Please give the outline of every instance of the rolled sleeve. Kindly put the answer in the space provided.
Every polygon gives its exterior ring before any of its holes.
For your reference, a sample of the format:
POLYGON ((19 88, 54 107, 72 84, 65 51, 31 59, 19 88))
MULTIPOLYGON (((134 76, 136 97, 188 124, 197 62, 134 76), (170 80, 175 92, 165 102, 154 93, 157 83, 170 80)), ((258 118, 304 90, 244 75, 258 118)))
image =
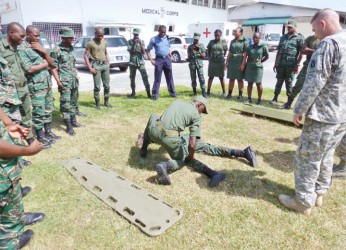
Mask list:
POLYGON ((190 137, 201 137, 201 129, 200 131, 201 124, 201 120, 199 115, 197 115, 193 117, 192 121, 192 125, 190 127, 189 125, 190 137))

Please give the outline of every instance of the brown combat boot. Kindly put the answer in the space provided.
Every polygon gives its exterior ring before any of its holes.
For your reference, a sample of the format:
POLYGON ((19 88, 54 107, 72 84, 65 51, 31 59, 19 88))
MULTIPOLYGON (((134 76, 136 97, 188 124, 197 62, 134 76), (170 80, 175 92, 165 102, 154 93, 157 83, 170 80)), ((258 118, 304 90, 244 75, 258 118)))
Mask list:
POLYGON ((311 212, 312 209, 308 207, 303 205, 295 200, 295 198, 282 194, 279 195, 279 200, 281 204, 287 208, 288 208, 302 214, 306 216, 310 216, 311 212))

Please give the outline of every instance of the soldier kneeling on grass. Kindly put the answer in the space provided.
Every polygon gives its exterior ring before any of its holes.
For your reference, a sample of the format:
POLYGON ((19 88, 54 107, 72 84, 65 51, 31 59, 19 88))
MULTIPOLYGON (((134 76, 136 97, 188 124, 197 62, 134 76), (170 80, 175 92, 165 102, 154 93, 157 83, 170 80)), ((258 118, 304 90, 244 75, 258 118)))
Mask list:
POLYGON ((158 183, 165 185, 170 185, 171 183, 168 173, 176 170, 186 165, 190 166, 196 171, 207 175, 210 179, 209 186, 212 187, 218 186, 220 182, 224 180, 226 175, 222 172, 218 172, 211 169, 206 165, 195 158, 195 152, 202 152, 208 155, 226 157, 242 157, 249 161, 250 166, 255 167, 257 163, 256 157, 254 151, 250 146, 243 150, 231 149, 231 148, 215 146, 204 142, 200 140, 201 134, 200 128, 201 124, 200 114, 203 113, 207 114, 208 104, 207 99, 198 95, 192 102, 186 102, 178 100, 171 104, 161 117, 156 114, 152 114, 145 129, 144 134, 140 134, 136 144, 141 147, 140 156, 144 159, 147 155, 147 150, 150 143, 155 143, 164 147, 170 156, 171 160, 158 163, 156 166, 156 170, 159 176, 158 183), (190 133, 187 135, 182 133, 188 126, 190 133))

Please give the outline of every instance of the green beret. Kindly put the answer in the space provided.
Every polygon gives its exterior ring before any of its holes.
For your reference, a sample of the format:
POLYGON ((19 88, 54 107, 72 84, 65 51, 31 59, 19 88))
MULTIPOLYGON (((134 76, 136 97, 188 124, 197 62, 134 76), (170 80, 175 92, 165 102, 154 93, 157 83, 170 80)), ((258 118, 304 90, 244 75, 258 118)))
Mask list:
POLYGON ((59 31, 59 35, 62 37, 74 37, 74 32, 71 28, 67 27, 61 27, 59 31))
POLYGON ((195 39, 199 40, 201 35, 200 34, 200 33, 195 32, 193 36, 193 39, 195 39))

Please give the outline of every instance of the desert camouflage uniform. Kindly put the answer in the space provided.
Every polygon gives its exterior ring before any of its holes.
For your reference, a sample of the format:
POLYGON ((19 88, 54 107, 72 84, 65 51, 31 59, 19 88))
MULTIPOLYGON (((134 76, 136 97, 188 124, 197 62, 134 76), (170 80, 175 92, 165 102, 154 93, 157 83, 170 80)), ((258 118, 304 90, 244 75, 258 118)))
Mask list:
POLYGON ((346 71, 346 31, 340 31, 323 39, 312 56, 308 69, 306 79, 302 91, 294 108, 294 114, 305 114, 306 117, 294 163, 295 169, 295 200, 304 205, 310 207, 315 204, 316 194, 324 194, 330 188, 333 163, 333 156, 337 145, 345 135, 346 131, 346 81, 345 77, 346 71))
POLYGON ((299 33, 295 32, 294 34, 290 35, 291 34, 286 34, 280 38, 278 49, 278 53, 275 64, 277 67, 277 75, 276 73, 277 82, 275 86, 275 95, 279 95, 284 81, 285 81, 286 87, 287 96, 290 96, 292 91, 292 83, 294 79, 294 69, 297 64, 298 55, 304 43, 304 37, 299 33))
POLYGON ((50 54, 54 61, 54 65, 58 68, 58 72, 60 80, 64 88, 60 92, 60 111, 62 114, 64 120, 68 120, 72 117, 76 115, 76 111, 78 107, 78 93, 79 81, 76 66, 75 68, 76 56, 73 47, 69 48, 64 47, 63 43, 61 43, 57 46, 56 46, 50 54))
POLYGON ((205 46, 201 43, 199 43, 196 45, 192 44, 188 46, 187 51, 188 54, 192 53, 192 57, 189 61, 189 66, 191 81, 191 86, 194 88, 198 87, 197 86, 196 76, 197 74, 200 83, 200 87, 201 89, 205 89, 205 83, 203 65, 203 59, 199 52, 205 54, 206 52, 205 46), (193 50, 194 47, 198 47, 200 51, 193 50))
POLYGON ((135 81, 136 73, 137 69, 138 69, 142 77, 143 82, 145 86, 146 91, 150 91, 150 84, 148 80, 148 75, 145 66, 145 62, 143 57, 145 49, 144 41, 141 41, 141 43, 135 42, 134 39, 130 39, 128 43, 128 50, 130 54, 130 59, 129 64, 130 72, 131 88, 134 93, 136 86, 135 81))
POLYGON ((24 68, 26 75, 27 80, 33 107, 32 114, 33 125, 36 131, 42 129, 43 129, 45 123, 50 123, 52 120, 52 113, 54 109, 54 102, 53 98, 52 91, 51 77, 48 70, 44 69, 35 73, 30 74, 28 71, 31 66, 39 65, 44 63, 44 60, 39 53, 32 49, 30 44, 25 40, 19 48, 19 54, 24 63, 24 68))
POLYGON ((20 108, 21 102, 18 95, 17 88, 16 88, 14 76, 7 66, 7 61, 1 57, 0 58, 0 106, 13 122, 17 123, 21 123, 21 119, 20 108))
POLYGON ((338 146, 337 146, 336 150, 336 154, 340 159, 341 160, 346 161, 346 135, 345 135, 338 146))
MULTIPOLYGON (((22 200, 21 187, 19 182, 22 169, 21 162, 21 157, 14 157, 16 158, 4 159, 0 158, 0 249, 13 250, 18 248, 18 238, 21 234, 23 230, 25 218, 22 200)), ((14 144, 14 142, 8 133, 1 120, 0 121, 0 139, 8 142, 14 144)))
MULTIPOLYGON (((297 80, 292 90, 292 93, 290 97, 294 99, 300 92, 303 86, 306 76, 308 65, 310 61, 312 55, 308 55, 307 54, 306 59, 303 64, 303 68, 300 71, 297 77, 297 80)), ((320 41, 314 35, 306 38, 304 45, 311 49, 316 49, 320 41)))

